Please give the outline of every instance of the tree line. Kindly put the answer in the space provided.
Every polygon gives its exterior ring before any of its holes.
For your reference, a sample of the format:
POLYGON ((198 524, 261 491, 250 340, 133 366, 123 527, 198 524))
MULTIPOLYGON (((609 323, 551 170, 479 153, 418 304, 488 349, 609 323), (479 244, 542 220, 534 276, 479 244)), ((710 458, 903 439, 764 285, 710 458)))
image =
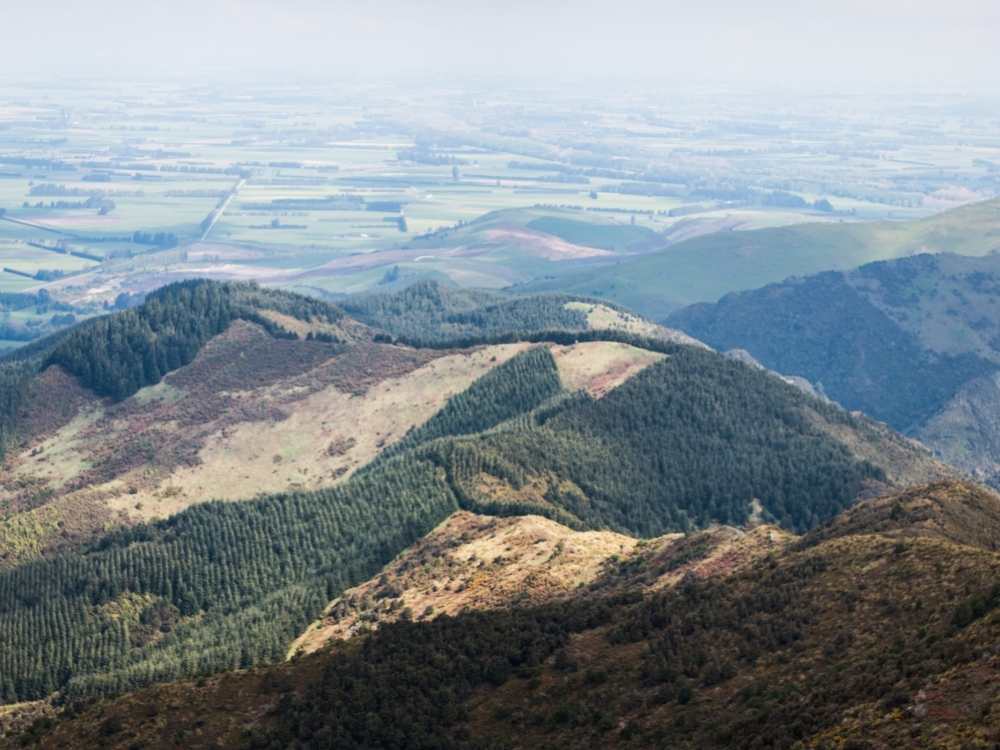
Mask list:
POLYGON ((339 304, 348 314, 406 344, 421 347, 464 346, 466 341, 482 341, 490 339, 521 340, 529 334, 547 331, 586 331, 587 318, 581 310, 566 309, 566 303, 580 299, 563 295, 542 295, 512 298, 498 293, 448 288, 435 281, 420 281, 396 292, 371 294, 345 300, 339 304))
POLYGON ((353 480, 345 486, 312 493, 290 493, 242 503, 210 503, 196 506, 165 521, 113 533, 86 551, 33 562, 0 573, 0 697, 4 703, 39 698, 61 689, 67 698, 120 692, 151 683, 282 659, 289 642, 343 589, 368 578, 397 553, 420 538, 457 507, 454 496, 429 462, 393 461, 377 473, 353 480), (132 604, 133 616, 114 616, 132 604))
POLYGON ((170 285, 150 294, 141 306, 83 323, 58 344, 45 360, 43 366, 59 365, 78 377, 82 383, 98 393, 117 399, 126 398, 145 386, 158 383, 164 375, 191 362, 206 341, 224 331, 236 318, 253 321, 277 337, 297 337, 260 313, 264 307, 305 319, 318 318, 332 323, 343 317, 340 311, 324 303, 295 295, 262 289, 254 284, 227 283, 219 284, 198 279, 170 285))

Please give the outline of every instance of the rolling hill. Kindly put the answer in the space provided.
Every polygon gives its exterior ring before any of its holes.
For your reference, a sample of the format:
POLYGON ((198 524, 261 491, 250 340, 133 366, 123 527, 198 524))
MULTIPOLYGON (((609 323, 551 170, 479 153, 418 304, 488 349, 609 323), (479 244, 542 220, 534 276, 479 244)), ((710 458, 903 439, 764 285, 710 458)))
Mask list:
MULTIPOLYGON (((457 227, 443 229, 415 239, 409 243, 409 247, 424 248, 442 245, 460 246, 473 245, 491 239, 527 239, 531 234, 560 240, 569 247, 590 248, 615 253, 636 253, 655 248, 659 239, 657 232, 641 225, 630 224, 577 209, 560 209, 556 207, 536 207, 493 211, 457 227)), ((593 253, 582 257, 599 257, 605 253, 593 253)))
POLYGON ((845 407, 860 410, 930 445, 940 457, 979 478, 995 484, 1000 473, 997 373, 1000 368, 1000 255, 975 258, 940 253, 870 264, 849 272, 833 272, 789 280, 757 290, 726 295, 716 304, 693 305, 670 316, 667 321, 715 347, 745 349, 767 367, 808 379, 845 407))
POLYGON ((443 586, 423 600, 442 608, 417 619, 399 619, 277 666, 145 689, 119 698, 73 705, 58 715, 46 705, 32 708, 38 719, 16 742, 28 747, 321 747, 354 748, 391 747, 460 749, 558 747, 682 748, 987 747, 999 740, 1000 664, 995 646, 1000 621, 999 560, 995 539, 1000 525, 1000 497, 965 483, 937 483, 868 502, 798 539, 763 529, 735 535, 723 531, 637 544, 627 540, 575 541, 568 530, 540 530, 532 519, 499 522, 455 517, 413 552, 368 585, 377 609, 390 608, 420 580, 413 566, 433 549, 448 548, 439 561, 443 586), (559 590, 523 603, 448 611, 452 584, 475 569, 469 547, 482 553, 478 567, 501 582, 520 565, 525 545, 517 546, 509 560, 495 544, 511 545, 517 533, 563 538, 565 554, 604 556, 608 542, 622 551, 595 572, 588 561, 576 591, 559 590))
POLYGON ((844 271, 873 261, 888 260, 923 253, 947 252, 978 257, 1000 250, 1000 201, 996 200, 964 206, 924 219, 901 222, 841 223, 816 223, 743 231, 722 231, 682 241, 658 251, 588 269, 540 279, 515 287, 524 292, 555 291, 606 299, 653 318, 661 318, 685 305, 716 301, 725 294, 778 282, 791 276, 804 276, 824 271, 844 271))
MULTIPOLYGON (((694 343, 691 339, 620 310, 567 297, 518 299, 421 283, 397 293, 354 299, 347 305, 356 318, 324 303, 246 286, 186 282, 154 295, 140 308, 89 323, 5 361, 5 407, 0 422, 11 430, 0 497, 6 512, 0 522, 0 564, 81 543, 112 526, 165 517, 206 499, 245 499, 264 492, 318 489, 341 481, 443 408, 447 399, 520 352, 548 331, 593 336, 595 331, 608 331, 608 336, 648 335, 665 342, 694 343), (217 319, 200 335, 188 314, 192 297, 201 295, 217 319), (409 336, 425 340, 420 349, 390 342, 409 336), (187 325, 191 335, 176 336, 187 325)), ((574 390, 604 376, 604 390, 629 377, 649 356, 614 340, 562 347, 560 374, 574 390)))
POLYGON ((537 515, 578 532, 654 537, 711 526, 762 521, 801 531, 823 522, 865 495, 950 474, 925 451, 864 418, 855 417, 778 379, 616 309, 583 300, 533 298, 460 304, 428 289, 362 304, 367 322, 321 302, 250 286, 189 281, 157 292, 135 310, 90 321, 6 363, 8 450, 4 470, 3 563, 0 583, 0 697, 7 703, 52 695, 70 703, 166 681, 278 661, 331 600, 364 581, 458 510, 493 516, 537 515), (431 300, 423 342, 401 342, 387 322, 431 300), (459 324, 439 321, 441 305, 468 305, 459 324))

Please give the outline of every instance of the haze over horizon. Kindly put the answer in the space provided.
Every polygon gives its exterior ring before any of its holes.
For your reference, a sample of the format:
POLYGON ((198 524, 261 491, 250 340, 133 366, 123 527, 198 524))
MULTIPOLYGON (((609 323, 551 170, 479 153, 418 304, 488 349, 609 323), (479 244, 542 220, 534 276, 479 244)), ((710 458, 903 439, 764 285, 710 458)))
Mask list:
POLYGON ((900 90, 1000 93, 996 72, 1000 67, 1000 5, 983 0, 962 0, 932 7, 896 0, 874 4, 850 0, 814 10, 787 0, 774 0, 749 6, 732 0, 712 0, 693 9, 688 3, 629 0, 615 4, 476 0, 429 2, 387 1, 362 5, 314 0, 178 0, 170 4, 134 3, 123 0, 50 0, 6 9, 0 56, 8 80, 45 77, 172 78, 209 80, 245 77, 274 80, 492 77, 499 76, 540 83, 574 80, 630 80, 639 83, 859 91, 900 90))

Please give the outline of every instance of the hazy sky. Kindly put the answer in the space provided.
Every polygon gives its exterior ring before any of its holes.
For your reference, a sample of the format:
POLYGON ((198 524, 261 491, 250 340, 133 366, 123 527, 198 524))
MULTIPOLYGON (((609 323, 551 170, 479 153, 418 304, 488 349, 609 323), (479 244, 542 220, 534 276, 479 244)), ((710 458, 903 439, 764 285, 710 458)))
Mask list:
POLYGON ((31 75, 99 73, 137 78, 170 74, 211 78, 238 71, 255 74, 300 72, 311 77, 419 75, 512 75, 544 80, 602 76, 662 82, 699 80, 734 85, 816 86, 847 89, 891 86, 1000 92, 1000 0, 835 0, 812 2, 785 0, 612 0, 569 2, 562 0, 353 0, 3 0, 0 34, 0 61, 7 79, 31 75))

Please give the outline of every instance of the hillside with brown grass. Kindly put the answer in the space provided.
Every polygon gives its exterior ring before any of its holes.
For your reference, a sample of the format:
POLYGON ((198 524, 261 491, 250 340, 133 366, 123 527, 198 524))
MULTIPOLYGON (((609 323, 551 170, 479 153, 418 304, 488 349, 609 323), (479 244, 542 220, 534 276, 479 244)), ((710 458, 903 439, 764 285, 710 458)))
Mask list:
MULTIPOLYGON (((191 363, 118 403, 95 395, 57 365, 47 368, 34 383, 23 414, 24 441, 4 462, 0 502, 7 510, 0 520, 0 565, 79 544, 115 526, 170 516, 198 502, 214 499, 240 500, 271 492, 314 489, 338 483, 441 410, 449 398, 469 387, 475 380, 531 345, 505 344, 455 349, 422 349, 360 341, 346 348, 318 340, 273 338, 255 324, 239 320, 209 342, 191 363)), ((594 341, 568 346, 551 345, 565 389, 603 395, 664 355, 620 343, 594 341)), ((284 325, 289 316, 271 315, 284 325)))
POLYGON ((591 590, 605 596, 611 590, 655 591, 675 586, 686 576, 702 578, 729 576, 758 558, 781 550, 794 536, 772 525, 743 530, 731 527, 716 527, 690 535, 672 534, 646 540, 606 531, 576 531, 540 516, 490 517, 459 511, 401 555, 372 580, 347 591, 329 604, 322 618, 308 628, 290 647, 290 657, 316 652, 334 640, 346 640, 398 620, 427 621, 443 615, 455 616, 468 611, 485 611, 535 606, 568 599, 591 590))
POLYGON ((7 458, 0 501, 16 513, 2 521, 0 547, 12 558, 78 541, 119 518, 137 520, 168 516, 194 503, 216 498, 245 499, 264 492, 329 485, 374 457, 381 448, 431 416, 446 400, 495 364, 516 353, 517 347, 498 347, 495 352, 453 355, 374 344, 360 344, 342 351, 322 341, 274 339, 253 324, 237 321, 205 347, 193 362, 119 403, 101 399, 77 386, 66 391, 79 394, 73 411, 60 399, 45 396, 53 388, 75 380, 52 366, 39 379, 37 395, 28 401, 28 432, 20 450, 7 458), (13 541, 12 527, 29 523, 23 512, 38 523, 54 512, 59 516, 50 533, 43 530, 30 548, 13 541), (74 530, 59 521, 80 516, 84 508, 92 508, 93 528, 74 530))

